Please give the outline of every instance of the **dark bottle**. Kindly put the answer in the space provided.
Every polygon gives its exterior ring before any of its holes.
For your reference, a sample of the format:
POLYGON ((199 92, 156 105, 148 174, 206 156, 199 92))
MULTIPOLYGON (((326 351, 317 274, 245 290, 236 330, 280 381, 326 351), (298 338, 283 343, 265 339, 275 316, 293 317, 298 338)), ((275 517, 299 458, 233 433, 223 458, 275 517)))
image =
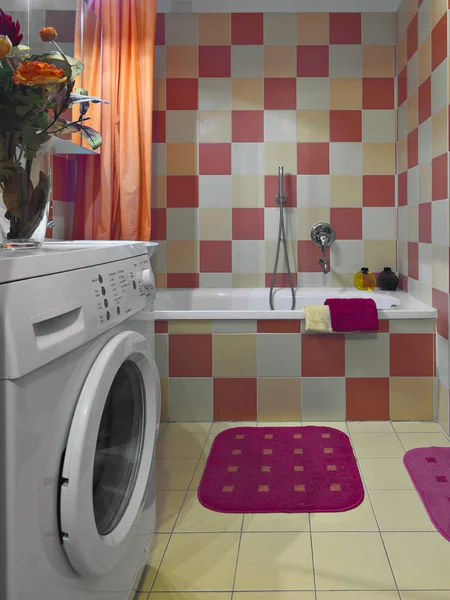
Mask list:
POLYGON ((380 289, 383 290, 395 291, 398 287, 399 283, 399 277, 394 273, 390 267, 385 267, 382 272, 379 273, 377 279, 377 284, 380 289))

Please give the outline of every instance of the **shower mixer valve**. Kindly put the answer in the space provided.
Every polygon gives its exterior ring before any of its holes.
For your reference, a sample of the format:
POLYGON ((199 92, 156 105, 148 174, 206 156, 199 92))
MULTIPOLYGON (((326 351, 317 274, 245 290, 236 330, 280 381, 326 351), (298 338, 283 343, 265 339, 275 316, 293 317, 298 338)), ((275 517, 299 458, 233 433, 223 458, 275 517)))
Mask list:
POLYGON ((315 245, 321 248, 322 252, 322 256, 318 261, 325 274, 329 273, 329 262, 327 257, 325 256, 327 248, 330 247, 336 238, 336 231, 329 223, 321 222, 313 226, 311 230, 311 238, 315 245))

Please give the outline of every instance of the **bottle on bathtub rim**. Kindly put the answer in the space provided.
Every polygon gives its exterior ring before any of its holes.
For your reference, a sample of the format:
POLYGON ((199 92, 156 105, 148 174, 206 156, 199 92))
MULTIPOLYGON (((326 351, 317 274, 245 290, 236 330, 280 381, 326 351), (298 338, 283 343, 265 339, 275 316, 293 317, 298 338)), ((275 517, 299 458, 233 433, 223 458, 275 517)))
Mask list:
POLYGON ((367 291, 373 291, 376 286, 376 279, 374 274, 370 272, 367 267, 362 267, 361 270, 356 273, 353 280, 354 285, 358 290, 367 291))

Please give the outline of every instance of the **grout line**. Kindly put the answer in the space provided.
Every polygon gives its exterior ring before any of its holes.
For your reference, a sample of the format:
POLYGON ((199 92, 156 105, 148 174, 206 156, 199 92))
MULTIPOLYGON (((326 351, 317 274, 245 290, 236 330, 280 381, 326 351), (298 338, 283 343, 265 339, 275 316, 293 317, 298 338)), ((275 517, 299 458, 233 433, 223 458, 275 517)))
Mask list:
POLYGON ((242 539, 243 531, 244 520, 245 514, 242 514, 241 527, 240 535, 239 536, 238 549, 236 557, 236 562, 231 591, 231 600, 233 599, 235 591, 235 586, 236 580, 239 561, 240 552, 242 539))
POLYGON ((315 567, 314 554, 313 539, 312 530, 311 517, 311 513, 308 513, 308 521, 309 525, 310 541, 311 550, 312 566, 313 575, 314 589, 314 594, 315 600, 317 600, 317 587, 316 574, 315 567))

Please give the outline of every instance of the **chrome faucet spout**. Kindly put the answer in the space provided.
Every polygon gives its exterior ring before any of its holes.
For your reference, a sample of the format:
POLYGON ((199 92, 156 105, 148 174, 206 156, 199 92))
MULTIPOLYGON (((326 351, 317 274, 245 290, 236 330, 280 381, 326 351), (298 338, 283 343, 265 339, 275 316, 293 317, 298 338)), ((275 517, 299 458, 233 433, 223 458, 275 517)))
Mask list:
POLYGON ((319 263, 323 270, 324 275, 329 273, 329 265, 328 260, 326 257, 322 257, 319 259, 319 263))

